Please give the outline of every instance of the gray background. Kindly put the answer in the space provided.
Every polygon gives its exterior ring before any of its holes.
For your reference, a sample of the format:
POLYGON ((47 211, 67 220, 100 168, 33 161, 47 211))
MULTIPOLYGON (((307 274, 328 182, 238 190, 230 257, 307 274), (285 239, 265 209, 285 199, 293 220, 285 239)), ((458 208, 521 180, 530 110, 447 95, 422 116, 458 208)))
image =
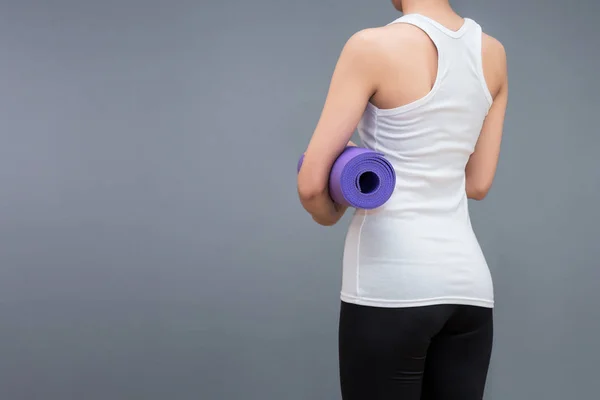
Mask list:
MULTIPOLYGON (((348 216, 336 228, 320 228, 303 212, 295 194, 295 163, 313 131, 322 106, 333 67, 344 41, 358 29, 385 24, 398 16, 387 1, 342 0, 168 1, 164 0, 40 1, 2 2, 0 12, 0 135, 0 399, 5 400, 188 400, 337 399, 337 319, 341 253, 348 216)), ((564 7, 564 2, 504 1, 455 1, 457 10, 481 23, 486 31, 504 41, 509 57, 511 92, 502 156, 494 188, 486 201, 472 204, 473 222, 493 272, 497 299, 495 348, 486 399, 500 400, 557 400, 598 397, 600 245, 600 200, 597 117, 600 104, 598 1, 578 1, 576 7, 564 7)))

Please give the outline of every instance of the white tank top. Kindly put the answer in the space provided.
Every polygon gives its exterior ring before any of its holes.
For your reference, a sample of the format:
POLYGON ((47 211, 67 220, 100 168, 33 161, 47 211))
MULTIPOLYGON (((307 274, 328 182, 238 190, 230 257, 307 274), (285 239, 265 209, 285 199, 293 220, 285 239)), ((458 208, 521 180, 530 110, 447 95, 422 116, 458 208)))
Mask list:
POLYGON ((432 19, 416 14, 408 14, 391 23, 408 23, 418 27, 428 34, 438 50, 438 74, 431 93, 413 103, 392 109, 380 109, 369 103, 358 127, 358 132, 364 146, 384 154, 394 167, 397 177, 394 193, 387 203, 374 210, 356 210, 347 233, 344 252, 341 298, 344 302, 381 307, 410 307, 439 304, 461 304, 493 308, 493 284, 487 264, 471 225, 465 186, 465 167, 473 151, 492 101, 483 73, 482 62, 482 29, 476 22, 467 18, 459 31, 452 31, 432 19))

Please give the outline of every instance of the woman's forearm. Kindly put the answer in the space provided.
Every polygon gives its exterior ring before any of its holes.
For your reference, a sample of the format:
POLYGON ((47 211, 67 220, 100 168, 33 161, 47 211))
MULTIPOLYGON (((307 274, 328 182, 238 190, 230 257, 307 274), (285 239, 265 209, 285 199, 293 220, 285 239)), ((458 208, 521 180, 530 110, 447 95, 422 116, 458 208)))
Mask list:
MULTIPOLYGON (((302 185, 303 182, 308 182, 305 180, 299 182, 299 186, 298 189, 301 202, 304 208, 312 217, 317 223, 326 226, 331 226, 338 222, 344 214, 348 207, 337 204, 330 197, 326 182, 322 184, 326 187, 322 189, 316 189, 321 185, 310 188, 310 185, 302 185)), ((347 146, 357 146, 356 144, 349 140, 347 146)))

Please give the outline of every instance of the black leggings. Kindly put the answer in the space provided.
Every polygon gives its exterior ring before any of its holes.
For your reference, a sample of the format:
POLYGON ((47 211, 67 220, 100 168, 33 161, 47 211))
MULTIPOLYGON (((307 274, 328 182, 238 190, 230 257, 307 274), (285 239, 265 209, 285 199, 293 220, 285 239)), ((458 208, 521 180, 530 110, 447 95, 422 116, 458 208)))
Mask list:
POLYGON ((356 305, 342 302, 339 329, 339 354, 342 400, 482 400, 492 348, 493 328, 493 312, 491 308, 456 305, 439 305, 409 308, 381 308, 356 305))

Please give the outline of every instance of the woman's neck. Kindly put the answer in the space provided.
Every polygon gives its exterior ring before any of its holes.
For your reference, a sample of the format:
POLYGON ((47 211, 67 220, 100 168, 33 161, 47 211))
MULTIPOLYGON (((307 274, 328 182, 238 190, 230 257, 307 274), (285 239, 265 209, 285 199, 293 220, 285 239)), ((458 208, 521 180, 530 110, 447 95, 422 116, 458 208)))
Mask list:
POLYGON ((457 15, 451 7, 448 0, 402 0, 402 12, 405 14, 421 14, 434 19, 440 18, 446 18, 452 15, 457 15))

